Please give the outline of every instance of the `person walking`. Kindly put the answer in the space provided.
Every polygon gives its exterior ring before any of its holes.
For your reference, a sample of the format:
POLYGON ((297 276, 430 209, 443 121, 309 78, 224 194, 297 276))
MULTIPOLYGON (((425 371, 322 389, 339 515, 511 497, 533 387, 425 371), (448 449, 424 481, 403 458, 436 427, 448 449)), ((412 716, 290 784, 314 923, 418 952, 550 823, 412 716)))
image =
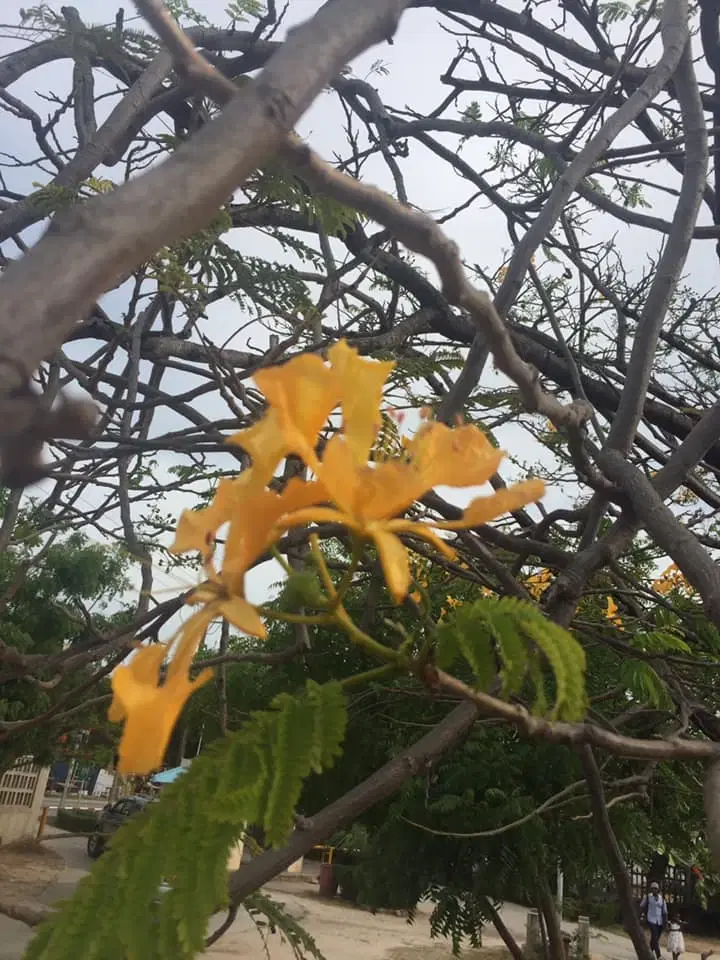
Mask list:
POLYGON ((678 916, 675 914, 670 918, 668 940, 668 950, 672 955, 673 960, 680 960, 680 958, 685 951, 684 939, 682 931, 682 926, 678 916))
POLYGON ((648 893, 643 899, 640 906, 641 912, 646 918, 650 932, 650 949, 657 959, 661 960, 660 938, 667 920, 667 906, 664 898, 660 892, 660 888, 658 882, 652 882, 648 893))

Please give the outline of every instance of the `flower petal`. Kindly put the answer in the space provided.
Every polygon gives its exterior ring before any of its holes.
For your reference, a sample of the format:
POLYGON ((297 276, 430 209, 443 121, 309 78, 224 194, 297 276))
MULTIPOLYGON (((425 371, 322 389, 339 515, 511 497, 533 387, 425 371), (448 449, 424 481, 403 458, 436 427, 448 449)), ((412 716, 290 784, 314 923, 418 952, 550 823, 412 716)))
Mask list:
POLYGON ((291 479, 282 493, 278 494, 271 490, 254 491, 245 499, 238 502, 227 536, 221 580, 231 595, 242 596, 244 577, 251 564, 272 544, 282 530, 295 525, 281 522, 283 517, 328 499, 328 492, 319 481, 306 481, 298 477, 291 479))
POLYGON ((341 386, 336 373, 317 355, 303 354, 280 366, 267 368, 258 372, 253 379, 265 395, 270 409, 258 423, 231 436, 227 442, 242 446, 251 456, 258 475, 263 477, 263 484, 268 483, 280 461, 288 454, 297 454, 313 467, 318 435, 332 411, 340 402, 341 386))
POLYGON ((456 556, 456 550, 451 546, 442 538, 437 535, 427 524, 408 520, 399 519, 391 521, 384 525, 385 529, 391 532, 398 533, 404 533, 412 535, 429 543, 440 553, 449 559, 454 559, 456 556))
POLYGON ((381 423, 380 407, 385 383, 395 364, 391 362, 381 362, 361 358, 358 352, 342 340, 329 349, 328 358, 342 385, 342 395, 343 433, 350 447, 356 465, 365 466, 381 423))
POLYGON ((408 451, 425 479, 427 490, 440 485, 455 487, 478 486, 486 483, 495 472, 505 455, 504 451, 494 448, 485 434, 474 425, 468 424, 453 428, 439 422, 428 422, 422 426, 408 447, 408 451))
POLYGON ((175 665, 171 661, 165 683, 158 687, 160 668, 167 652, 165 645, 154 645, 140 649, 127 666, 119 666, 112 675, 111 682, 115 698, 111 706, 112 720, 121 713, 125 721, 122 738, 118 750, 119 755, 118 772, 145 774, 161 766, 173 728, 185 703, 194 690, 209 680, 213 672, 207 669, 191 682, 187 676, 188 650, 182 648, 184 642, 191 649, 190 659, 204 633, 203 618, 196 616, 184 628, 175 665))
POLYGON ((387 532, 381 528, 372 530, 372 536, 378 551, 386 583, 395 603, 401 602, 408 593, 411 577, 407 550, 402 542, 392 533, 387 532))
POLYGON ((250 427, 237 432, 226 439, 227 444, 242 447, 252 459, 252 469, 259 488, 263 487, 272 479, 279 464, 288 452, 301 452, 288 449, 288 443, 282 428, 281 416, 277 410, 271 408, 262 418, 250 427))
POLYGON ((248 486, 248 470, 235 479, 222 479, 219 483, 212 502, 208 507, 197 510, 184 510, 179 520, 173 544, 170 549, 170 553, 177 554, 197 550, 206 558, 212 554, 218 529, 231 519, 234 507, 248 486))
POLYGON ((439 522, 433 524, 436 528, 450 530, 465 529, 479 526, 506 513, 511 512, 539 499, 544 495, 545 486, 542 480, 533 479, 519 483, 498 491, 490 496, 477 498, 470 503, 459 520, 439 522))
POLYGON ((238 596, 219 602, 218 607, 219 611, 227 621, 247 635, 259 637, 263 639, 267 636, 266 628, 256 609, 244 598, 238 596))

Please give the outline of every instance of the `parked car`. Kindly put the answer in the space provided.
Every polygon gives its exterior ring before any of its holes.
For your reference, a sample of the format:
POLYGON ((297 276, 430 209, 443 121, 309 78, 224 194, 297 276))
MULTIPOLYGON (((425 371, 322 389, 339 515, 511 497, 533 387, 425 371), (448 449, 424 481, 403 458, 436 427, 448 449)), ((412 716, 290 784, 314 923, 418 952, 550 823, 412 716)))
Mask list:
POLYGON ((131 817, 143 811, 152 798, 141 796, 124 797, 112 804, 107 804, 100 813, 93 833, 88 837, 87 846, 88 855, 92 859, 97 859, 103 852, 109 837, 131 817))

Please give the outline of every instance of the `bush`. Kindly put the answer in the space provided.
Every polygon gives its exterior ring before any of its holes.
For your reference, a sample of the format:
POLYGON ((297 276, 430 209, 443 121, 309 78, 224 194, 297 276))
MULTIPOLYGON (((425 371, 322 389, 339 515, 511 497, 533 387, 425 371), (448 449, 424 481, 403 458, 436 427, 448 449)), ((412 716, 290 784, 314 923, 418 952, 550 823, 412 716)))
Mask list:
POLYGON ((66 809, 62 809, 57 812, 55 820, 56 826, 60 829, 75 833, 88 833, 93 831, 97 822, 97 814, 91 811, 85 811, 66 809))

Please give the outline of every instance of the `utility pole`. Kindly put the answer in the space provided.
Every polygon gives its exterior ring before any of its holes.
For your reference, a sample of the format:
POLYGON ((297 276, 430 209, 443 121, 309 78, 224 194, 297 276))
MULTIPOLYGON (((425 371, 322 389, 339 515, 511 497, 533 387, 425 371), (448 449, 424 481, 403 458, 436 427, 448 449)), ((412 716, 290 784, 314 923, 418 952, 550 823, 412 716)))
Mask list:
POLYGON ((75 758, 73 757, 70 761, 68 767, 58 808, 60 811, 64 807, 70 785, 71 785, 74 774, 75 766, 75 758))

